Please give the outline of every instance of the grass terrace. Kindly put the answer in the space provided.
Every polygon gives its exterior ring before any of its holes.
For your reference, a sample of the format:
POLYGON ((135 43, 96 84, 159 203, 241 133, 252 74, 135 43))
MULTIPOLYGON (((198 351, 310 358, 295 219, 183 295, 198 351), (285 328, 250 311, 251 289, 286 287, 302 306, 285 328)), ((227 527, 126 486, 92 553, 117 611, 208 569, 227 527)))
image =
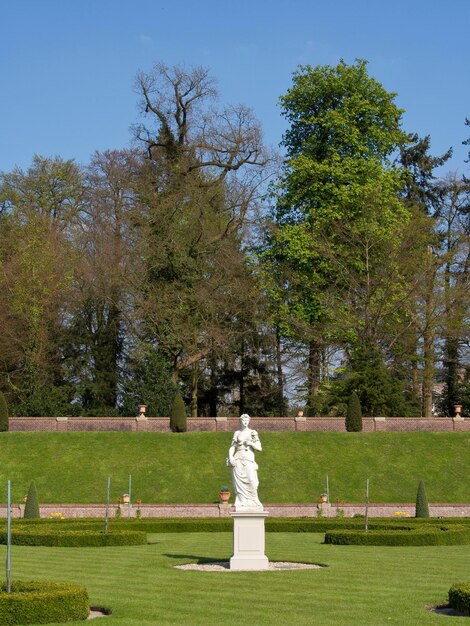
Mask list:
MULTIPOLYGON (((32 480, 36 481, 40 503, 101 503, 105 502, 107 477, 112 476, 112 503, 128 490, 128 475, 132 474, 132 496, 147 503, 207 503, 215 501, 221 485, 230 484, 230 470, 224 465, 232 433, 187 433, 181 434, 112 432, 28 433, 5 433, 0 436, 0 485, 4 485, 9 478, 12 482, 12 502, 21 502, 32 480)), ((429 502, 467 502, 470 497, 470 433, 422 432, 343 433, 309 432, 260 432, 264 452, 258 454, 261 500, 266 503, 312 503, 325 488, 327 473, 329 477, 331 498, 356 503, 364 499, 365 478, 370 478, 370 500, 374 502, 414 502, 419 479, 425 479, 429 502)))

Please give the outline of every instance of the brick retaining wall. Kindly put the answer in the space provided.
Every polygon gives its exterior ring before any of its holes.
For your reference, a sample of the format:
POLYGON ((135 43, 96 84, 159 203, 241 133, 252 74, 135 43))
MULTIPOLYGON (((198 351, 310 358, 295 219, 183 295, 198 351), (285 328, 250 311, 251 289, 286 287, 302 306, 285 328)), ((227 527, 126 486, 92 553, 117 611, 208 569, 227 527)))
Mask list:
MULTIPOLYGON (((10 431, 54 431, 58 432, 99 431, 170 432, 169 418, 162 417, 10 417, 10 431)), ((470 419, 456 418, 363 418, 363 432, 382 431, 463 431, 470 432, 470 419)), ((315 417, 311 418, 299 417, 252 417, 251 426, 260 431, 320 431, 345 432, 345 421, 343 417, 335 418, 315 417)), ((233 431, 238 428, 239 421, 238 417, 200 417, 187 419, 189 432, 233 431)))
MULTIPOLYGON (((166 518, 209 518, 228 517, 232 506, 225 504, 212 503, 214 504, 144 504, 140 505, 143 518, 149 517, 166 518)), ((338 514, 336 505, 320 505, 314 504, 264 504, 265 508, 271 517, 317 517, 319 508, 322 507, 322 517, 334 517, 338 514)), ((86 517, 105 518, 105 505, 97 504, 45 504, 40 507, 41 517, 48 518, 51 513, 62 513, 65 518, 82 518, 86 517)), ((368 511, 370 517, 393 517, 401 520, 407 513, 412 518, 415 513, 415 505, 411 503, 370 503, 368 511)), ((470 517, 470 503, 435 503, 429 505, 431 517, 470 517)), ((356 515, 364 515, 365 511, 364 504, 349 503, 341 506, 345 517, 352 517, 356 515)), ((23 516, 24 504, 16 504, 11 507, 12 517, 19 518, 23 516)), ((7 506, 3 503, 0 507, 0 518, 6 518, 7 506)), ((123 518, 128 517, 128 507, 124 504, 121 509, 123 518)), ((116 507, 114 503, 110 507, 109 516, 114 518, 116 507)), ((136 505, 132 505, 131 510, 131 517, 135 517, 136 505)))

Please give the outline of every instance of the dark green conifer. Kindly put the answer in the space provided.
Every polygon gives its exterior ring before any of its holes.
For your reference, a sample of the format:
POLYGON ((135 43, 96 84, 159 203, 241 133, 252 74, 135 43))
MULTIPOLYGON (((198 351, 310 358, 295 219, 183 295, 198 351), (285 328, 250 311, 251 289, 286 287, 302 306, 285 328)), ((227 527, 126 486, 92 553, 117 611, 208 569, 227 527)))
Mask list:
POLYGON ((170 427, 173 432, 187 432, 187 419, 186 408, 181 394, 177 392, 174 398, 171 409, 170 416, 170 427))
POLYGON ((25 506, 24 513, 24 519, 36 519, 40 518, 40 513, 39 509, 38 496, 36 486, 34 480, 30 485, 25 506))
POLYGON ((352 392, 349 398, 345 423, 347 432, 358 432, 362 431, 362 412, 360 403, 359 398, 356 392, 352 392))
POLYGON ((428 518, 430 517, 427 497, 425 489, 424 481, 420 480, 418 488, 416 500, 415 518, 428 518))
POLYGON ((8 409, 6 401, 4 394, 0 391, 0 432, 5 432, 9 430, 9 420, 8 409))

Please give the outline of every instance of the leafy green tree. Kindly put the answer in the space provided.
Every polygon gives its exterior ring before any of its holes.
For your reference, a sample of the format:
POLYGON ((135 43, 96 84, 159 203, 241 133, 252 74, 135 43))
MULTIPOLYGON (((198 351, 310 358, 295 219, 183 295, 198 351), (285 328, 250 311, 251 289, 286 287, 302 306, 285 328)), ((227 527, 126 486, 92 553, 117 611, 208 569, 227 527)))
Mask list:
POLYGON ((187 418, 186 407, 180 392, 178 391, 175 396, 171 407, 170 416, 170 427, 173 432, 187 432, 187 418))
MULTIPOLYGON (((62 353, 64 330, 70 311, 69 307, 76 261, 71 239, 83 202, 83 181, 80 169, 73 162, 35 156, 31 167, 26 171, 16 168, 10 173, 2 174, 0 178, 0 204, 3 208, 0 233, 0 316, 4 330, 0 343, 0 366, 6 377, 12 413, 32 414, 27 412, 31 403, 37 406, 41 398, 46 398, 53 387, 59 387, 65 384, 62 368, 62 353)), ((42 414, 46 407, 39 409, 42 414)))
POLYGON ((419 484, 416 498, 415 517, 418 518, 429 518, 430 516, 428 502, 424 482, 423 480, 420 480, 419 484))
POLYGON ((5 396, 0 390, 0 432, 5 432, 9 430, 9 423, 8 408, 5 396))
POLYGON ((24 519, 36 519, 40 518, 40 513, 38 497, 36 485, 34 481, 32 481, 29 488, 26 502, 24 512, 24 519))
POLYGON ((345 421, 346 425, 346 430, 349 432, 362 432, 362 413, 360 401, 358 396, 356 392, 353 392, 349 398, 345 421))
POLYGON ((310 405, 321 389, 322 357, 330 343, 353 346, 359 341, 358 331, 370 341, 378 341, 369 311, 373 297, 384 293, 386 285, 377 277, 378 287, 372 293, 370 278, 386 257, 390 242, 399 248, 395 236, 401 226, 409 221, 410 215, 399 196, 404 184, 404 170, 392 162, 393 153, 408 140, 400 126, 402 112, 394 103, 394 94, 388 93, 379 82, 368 75, 366 62, 360 60, 351 66, 342 61, 336 66, 301 66, 294 74, 293 85, 281 99, 281 105, 289 126, 283 141, 287 154, 284 172, 279 181, 273 227, 269 231, 263 256, 268 272, 282 277, 282 281, 272 287, 270 296, 278 302, 285 333, 302 340, 308 344, 308 396, 310 405), (332 291, 337 293, 337 300, 346 303, 348 315, 354 314, 359 323, 352 333, 345 328, 333 328, 338 311, 332 304, 332 291), (355 303, 348 298, 350 290, 359 281, 357 292, 365 295, 359 309, 355 314, 355 303))

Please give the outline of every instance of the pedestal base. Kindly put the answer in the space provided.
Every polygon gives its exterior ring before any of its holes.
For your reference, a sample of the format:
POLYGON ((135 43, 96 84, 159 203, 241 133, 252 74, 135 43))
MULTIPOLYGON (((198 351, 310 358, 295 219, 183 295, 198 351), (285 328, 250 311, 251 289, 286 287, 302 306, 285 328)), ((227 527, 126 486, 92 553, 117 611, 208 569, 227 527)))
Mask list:
POLYGON ((252 511, 237 511, 229 513, 234 519, 233 536, 233 555, 230 560, 230 569, 237 571, 252 571, 267 570, 269 566, 268 558, 264 555, 265 549, 265 532, 264 521, 268 514, 265 510, 254 510, 252 511))

